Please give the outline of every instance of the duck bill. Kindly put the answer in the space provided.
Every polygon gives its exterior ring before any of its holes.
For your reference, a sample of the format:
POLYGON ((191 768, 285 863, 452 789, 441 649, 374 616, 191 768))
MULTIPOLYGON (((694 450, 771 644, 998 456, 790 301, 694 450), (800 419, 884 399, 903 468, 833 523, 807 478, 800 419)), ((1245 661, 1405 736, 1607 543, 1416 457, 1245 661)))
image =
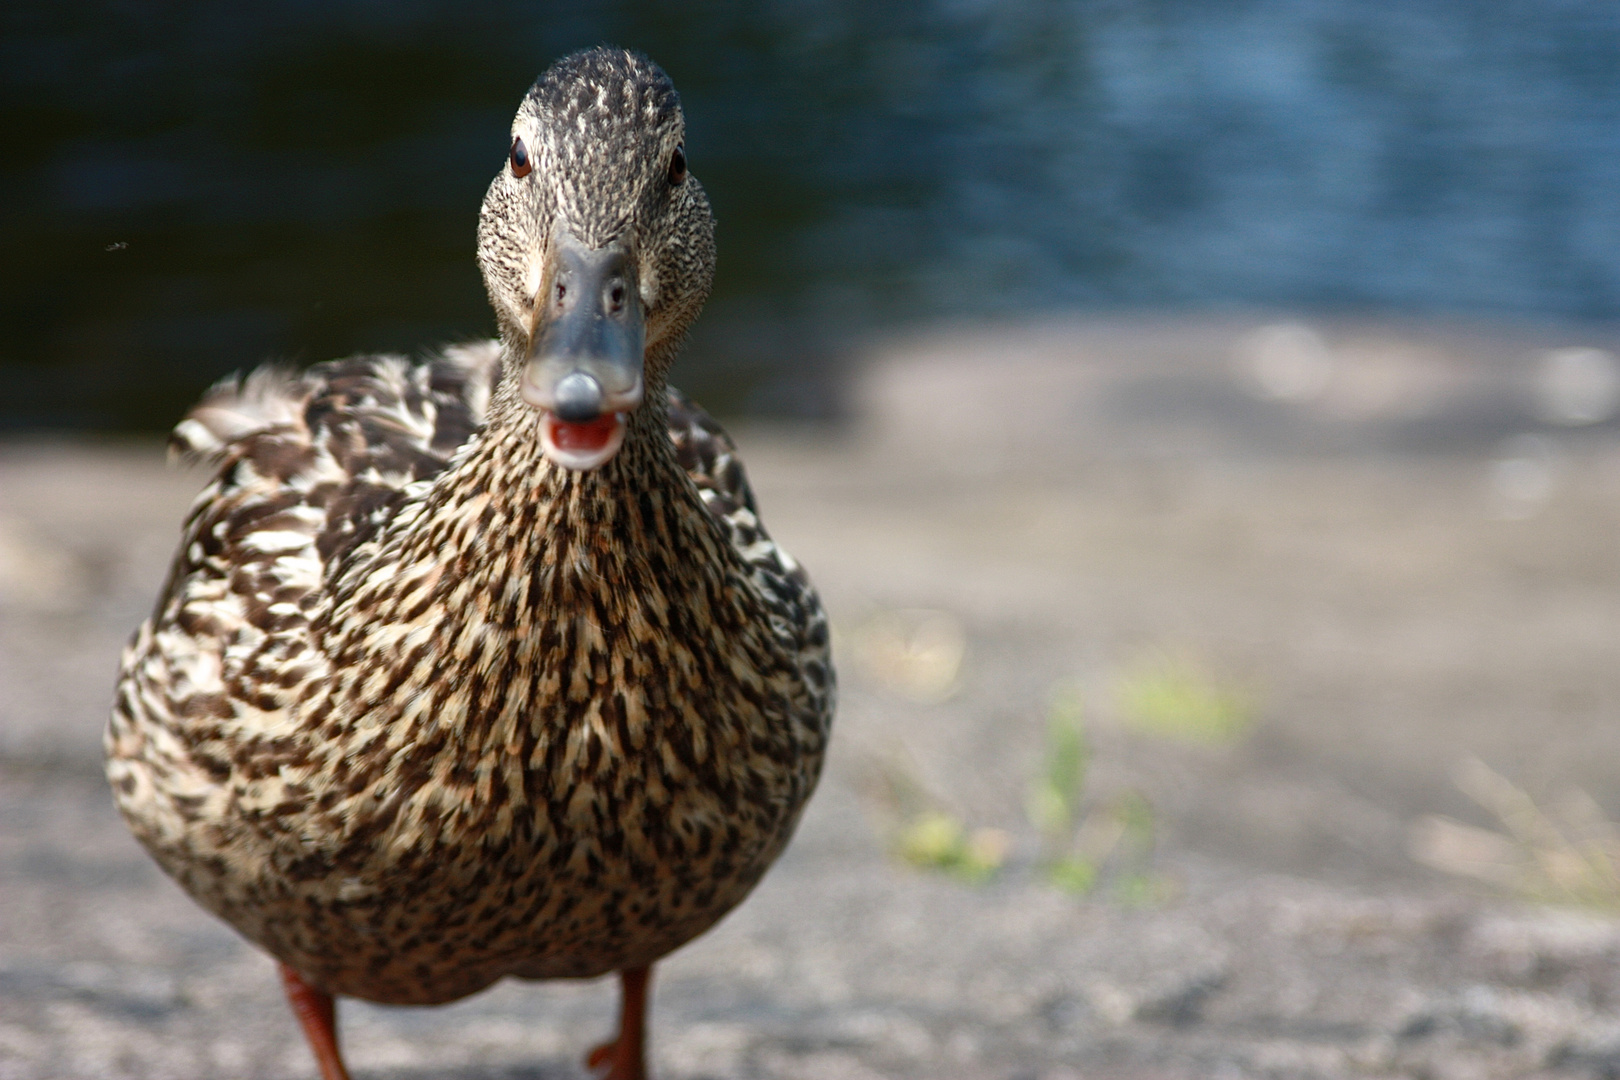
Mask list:
POLYGON ((541 412, 542 449, 548 459, 564 468, 583 471, 601 467, 617 453, 623 443, 628 414, 640 405, 643 394, 645 326, 633 260, 619 241, 591 249, 564 232, 554 242, 538 303, 533 345, 519 384, 524 401, 541 412))

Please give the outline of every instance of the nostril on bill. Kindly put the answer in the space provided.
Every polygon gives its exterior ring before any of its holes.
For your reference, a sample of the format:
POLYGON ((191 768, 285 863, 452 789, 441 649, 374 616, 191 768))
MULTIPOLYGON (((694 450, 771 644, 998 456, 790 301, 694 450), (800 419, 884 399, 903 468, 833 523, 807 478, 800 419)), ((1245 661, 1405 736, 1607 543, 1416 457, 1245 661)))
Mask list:
POLYGON ((554 414, 564 422, 581 422, 595 419, 602 411, 602 390, 597 380, 588 374, 576 371, 566 376, 557 383, 554 393, 554 414))

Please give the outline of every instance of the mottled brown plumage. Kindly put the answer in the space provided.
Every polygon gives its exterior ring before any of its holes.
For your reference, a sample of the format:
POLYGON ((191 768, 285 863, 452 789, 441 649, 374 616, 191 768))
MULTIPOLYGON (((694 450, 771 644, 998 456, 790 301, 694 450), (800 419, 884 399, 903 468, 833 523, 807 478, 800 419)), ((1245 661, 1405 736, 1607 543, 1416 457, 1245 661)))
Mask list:
MULTIPOLYGON (((640 970, 705 930, 743 898, 786 844, 820 769, 834 702, 825 617, 805 576, 764 531, 731 440, 664 381, 668 366, 713 277, 712 220, 701 187, 684 173, 680 106, 664 73, 635 54, 602 48, 560 60, 532 89, 514 121, 514 154, 485 197, 478 250, 502 341, 450 350, 428 364, 368 356, 319 365, 302 374, 267 369, 216 387, 175 431, 175 448, 216 463, 216 477, 195 503, 159 606, 126 651, 107 742, 109 779, 133 833, 191 895, 280 960, 314 992, 404 1004, 452 1001, 507 975, 542 979, 640 970), (598 468, 562 468, 539 436, 549 408, 532 405, 537 343, 562 319, 561 248, 616 251, 644 322, 645 366, 622 418, 623 446, 598 468)), ((612 1060, 616 1076, 636 1075, 640 1045, 612 1060)))

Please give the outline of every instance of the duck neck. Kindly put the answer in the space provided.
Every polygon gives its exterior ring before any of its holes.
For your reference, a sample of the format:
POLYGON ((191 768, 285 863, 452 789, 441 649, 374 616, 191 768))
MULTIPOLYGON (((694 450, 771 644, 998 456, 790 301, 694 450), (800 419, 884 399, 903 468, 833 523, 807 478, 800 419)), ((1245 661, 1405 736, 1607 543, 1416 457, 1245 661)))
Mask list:
POLYGON ((467 585, 468 595, 485 596, 493 622, 517 627, 585 608, 615 622, 653 592, 690 597, 702 593, 721 605, 728 551, 694 485, 677 460, 668 431, 669 404, 661 365, 650 364, 643 402, 628 418, 624 442, 616 455, 596 470, 576 472, 553 463, 541 451, 540 414, 521 400, 513 378, 506 378, 492 396, 488 424, 476 443, 436 486, 425 510, 430 520, 413 527, 411 542, 429 545, 415 556, 426 562, 444 564, 443 550, 421 537, 444 537, 462 556, 445 567, 444 581, 467 585))
POLYGON ((541 439, 542 415, 522 400, 516 375, 522 369, 508 351, 502 379, 492 393, 486 426, 469 452, 444 475, 427 498, 429 516, 446 523, 473 565, 504 563, 520 575, 560 573, 579 579, 620 577, 629 565, 645 565, 654 548, 663 553, 657 561, 679 576, 692 569, 690 562, 713 545, 706 511, 695 488, 679 464, 668 431, 667 365, 647 358, 645 391, 640 406, 627 416, 624 441, 615 456, 594 471, 567 470, 544 456, 541 439))

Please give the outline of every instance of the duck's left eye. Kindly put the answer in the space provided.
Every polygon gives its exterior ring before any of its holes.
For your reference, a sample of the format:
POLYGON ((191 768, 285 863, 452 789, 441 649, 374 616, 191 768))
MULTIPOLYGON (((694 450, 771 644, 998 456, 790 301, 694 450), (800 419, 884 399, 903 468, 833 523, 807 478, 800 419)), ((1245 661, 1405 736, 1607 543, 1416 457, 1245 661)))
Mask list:
POLYGON ((683 145, 678 145, 672 155, 670 161, 668 175, 671 185, 679 185, 685 180, 687 173, 687 168, 683 145))
POLYGON ((532 170, 529 156, 526 146, 521 138, 514 138, 510 152, 510 163, 513 176, 519 178, 526 176, 532 170))

